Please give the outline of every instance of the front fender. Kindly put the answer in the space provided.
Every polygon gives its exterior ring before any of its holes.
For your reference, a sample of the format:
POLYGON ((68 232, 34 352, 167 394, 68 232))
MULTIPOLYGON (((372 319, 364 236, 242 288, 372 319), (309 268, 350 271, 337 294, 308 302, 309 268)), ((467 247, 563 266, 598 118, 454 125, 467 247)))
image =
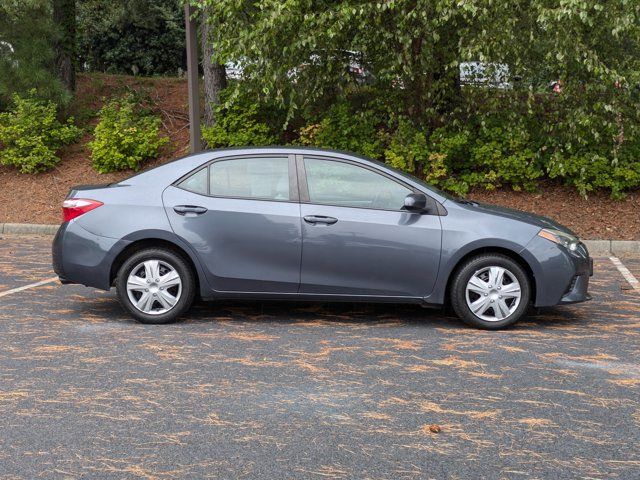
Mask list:
POLYGON ((536 295, 534 306, 541 307, 557 305, 569 287, 576 273, 576 266, 569 254, 556 244, 536 235, 520 254, 531 266, 536 280, 536 295))
POLYGON ((513 254, 519 256, 526 262, 533 272, 537 292, 538 290, 538 278, 541 278, 542 267, 533 255, 524 255, 525 247, 519 243, 500 238, 484 238, 475 240, 456 248, 452 246, 447 247, 443 241, 441 262, 435 289, 430 295, 424 297, 424 302, 432 304, 443 304, 446 298, 449 281, 452 274, 460 263, 462 259, 474 253, 492 249, 508 251, 513 254))

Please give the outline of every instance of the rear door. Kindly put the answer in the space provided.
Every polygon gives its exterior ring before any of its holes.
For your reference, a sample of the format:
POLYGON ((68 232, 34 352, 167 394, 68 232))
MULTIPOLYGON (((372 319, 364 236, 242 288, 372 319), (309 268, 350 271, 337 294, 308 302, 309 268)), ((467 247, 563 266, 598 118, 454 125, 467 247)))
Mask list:
POLYGON ((440 217, 436 215, 411 213, 401 210, 406 195, 415 191, 407 185, 375 169, 345 160, 310 156, 298 157, 298 173, 300 177, 301 212, 303 240, 300 293, 369 296, 422 297, 429 294, 434 286, 439 266, 441 245, 441 232, 440 217))
POLYGON ((300 280, 301 236, 300 210, 294 157, 285 154, 232 157, 217 159, 164 191, 163 200, 172 228, 194 248, 205 269, 210 284, 217 292, 246 292, 297 293, 300 280))

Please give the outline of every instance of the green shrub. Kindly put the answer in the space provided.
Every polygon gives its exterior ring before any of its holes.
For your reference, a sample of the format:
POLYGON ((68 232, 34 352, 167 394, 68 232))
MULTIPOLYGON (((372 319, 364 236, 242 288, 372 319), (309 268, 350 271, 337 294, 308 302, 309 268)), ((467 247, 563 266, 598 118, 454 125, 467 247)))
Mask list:
POLYGON ((202 136, 209 147, 214 148, 242 146, 265 146, 277 144, 278 140, 267 124, 258 120, 258 107, 255 103, 245 105, 236 103, 228 107, 220 106, 216 108, 216 122, 212 127, 202 127, 202 136))
POLYGON ((442 186, 447 176, 447 168, 445 164, 446 155, 430 151, 426 132, 416 128, 406 119, 401 119, 396 130, 390 136, 390 140, 384 152, 385 161, 393 167, 423 178, 427 182, 435 186, 442 186))
MULTIPOLYGON (((583 195, 598 189, 607 189, 614 198, 620 198, 627 191, 640 187, 640 111, 626 97, 639 94, 640 89, 588 86, 584 85, 577 89, 566 89, 561 95, 542 90, 505 90, 465 88, 456 110, 442 116, 433 111, 418 119, 396 109, 398 102, 389 101, 390 97, 371 87, 361 87, 344 92, 338 97, 327 94, 322 101, 299 111, 290 123, 299 135, 291 141, 295 144, 352 151, 384 161, 391 166, 415 175, 440 188, 462 196, 473 188, 493 189, 507 187, 517 190, 534 191, 543 177, 558 179, 574 187, 583 195)), ((265 103, 252 104, 247 111, 276 130, 283 124, 264 119, 265 103)), ((251 144, 244 139, 233 144, 251 144)))
POLYGON ((23 98, 17 94, 12 95, 13 105, 9 111, 0 114, 0 164, 14 166, 22 173, 35 173, 49 169, 55 166, 60 160, 56 153, 63 145, 72 143, 80 137, 81 130, 74 126, 73 118, 69 118, 66 123, 60 123, 56 117, 56 105, 50 101, 42 101, 35 99, 35 90, 31 90, 29 96, 23 98))
POLYGON ((160 118, 145 110, 129 96, 106 103, 99 112, 99 122, 94 131, 94 140, 87 145, 91 151, 93 168, 100 173, 106 173, 129 169, 138 170, 144 161, 158 156, 160 147, 167 143, 169 139, 160 136, 160 118))
POLYGON ((530 139, 528 133, 523 129, 517 126, 508 127, 504 126, 486 129, 481 132, 472 149, 470 157, 474 168, 479 175, 468 177, 474 180, 469 183, 473 185, 480 185, 487 189, 492 189, 505 185, 509 185, 515 190, 525 189, 529 191, 535 190, 537 179, 543 175, 543 171, 538 164, 535 153, 530 147, 530 139))
POLYGON ((309 125, 301 129, 298 143, 302 145, 343 150, 354 152, 376 159, 382 159, 384 152, 383 134, 377 128, 379 121, 373 111, 365 109, 359 112, 355 111, 345 102, 340 102, 332 106, 324 117, 317 123, 309 125))
POLYGON ((390 136, 390 140, 387 147, 384 152, 384 157, 386 162, 393 167, 412 174, 420 174, 427 162, 430 153, 427 140, 427 136, 425 132, 417 129, 406 119, 400 119, 397 129, 390 136))
POLYGON ((537 180, 544 173, 538 162, 538 157, 531 147, 531 140, 526 130, 517 126, 501 126, 481 127, 475 131, 464 129, 460 131, 449 131, 443 128, 435 130, 430 137, 430 147, 432 152, 443 156, 443 162, 446 175, 439 178, 437 183, 440 187, 461 195, 466 194, 471 187, 478 187, 493 189, 503 186, 510 186, 515 190, 534 190, 537 184, 537 180))
POLYGON ((548 165, 548 173, 550 178, 562 178, 568 184, 577 188, 581 195, 586 196, 590 192, 598 188, 609 189, 612 197, 616 199, 623 198, 625 190, 640 186, 640 161, 622 161, 615 164, 605 157, 597 154, 590 155, 562 157, 561 155, 554 155, 548 165))
MULTIPOLYGON (((584 196, 598 189, 607 189, 615 199, 623 198, 626 191, 640 187, 640 109, 636 108, 625 109, 623 105, 616 105, 607 91, 597 96, 588 97, 588 91, 572 102, 574 97, 567 98, 567 108, 553 112, 555 116, 544 127, 543 151, 545 169, 549 178, 557 178, 574 187, 584 196)), ((634 93, 621 88, 615 95, 625 96, 634 93)))

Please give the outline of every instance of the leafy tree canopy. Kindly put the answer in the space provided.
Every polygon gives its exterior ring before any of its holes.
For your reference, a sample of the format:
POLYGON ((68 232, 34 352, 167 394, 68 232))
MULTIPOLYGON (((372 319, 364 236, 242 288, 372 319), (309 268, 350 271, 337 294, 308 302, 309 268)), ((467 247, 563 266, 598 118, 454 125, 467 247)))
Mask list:
POLYGON ((354 80, 344 69, 354 55, 372 72, 377 85, 400 111, 414 119, 433 123, 457 107, 460 99, 458 84, 459 64, 464 61, 478 61, 493 65, 507 64, 515 88, 530 92, 540 91, 551 81, 561 79, 566 90, 596 90, 607 97, 606 102, 619 103, 630 99, 611 94, 613 84, 631 87, 638 84, 640 68, 640 3, 635 0, 476 0, 454 1, 450 0, 199 0, 193 3, 210 8, 218 60, 244 62, 246 78, 256 92, 276 100, 291 110, 308 106, 328 95, 336 95, 354 80))
POLYGON ((163 74, 176 75, 179 68, 186 69, 184 19, 181 0, 133 0, 125 2, 115 2, 111 0, 86 0, 78 3, 78 24, 80 65, 86 69, 116 73, 151 75, 163 74))
POLYGON ((53 68, 54 51, 52 47, 54 39, 60 34, 53 22, 51 2, 44 0, 0 0, 0 110, 7 107, 13 93, 25 94, 35 87, 38 98, 54 100, 57 104, 66 103, 69 99, 69 95, 54 73, 53 68))

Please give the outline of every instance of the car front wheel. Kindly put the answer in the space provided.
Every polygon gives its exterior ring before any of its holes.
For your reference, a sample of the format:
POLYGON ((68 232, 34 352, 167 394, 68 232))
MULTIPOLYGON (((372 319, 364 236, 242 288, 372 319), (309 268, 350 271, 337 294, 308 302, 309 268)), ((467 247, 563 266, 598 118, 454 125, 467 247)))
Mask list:
POLYGON ((484 254, 472 258, 465 262, 457 271, 454 277, 451 288, 451 300, 454 311, 468 324, 479 328, 495 330, 506 327, 516 322, 526 314, 531 297, 531 284, 525 271, 516 261, 504 255, 496 254, 484 254))
POLYGON ((164 324, 172 322, 188 310, 192 303, 195 295, 195 281, 193 272, 185 260, 179 255, 167 249, 153 248, 139 251, 130 256, 119 269, 116 282, 116 286, 119 299, 126 310, 140 322, 148 324, 164 324))

